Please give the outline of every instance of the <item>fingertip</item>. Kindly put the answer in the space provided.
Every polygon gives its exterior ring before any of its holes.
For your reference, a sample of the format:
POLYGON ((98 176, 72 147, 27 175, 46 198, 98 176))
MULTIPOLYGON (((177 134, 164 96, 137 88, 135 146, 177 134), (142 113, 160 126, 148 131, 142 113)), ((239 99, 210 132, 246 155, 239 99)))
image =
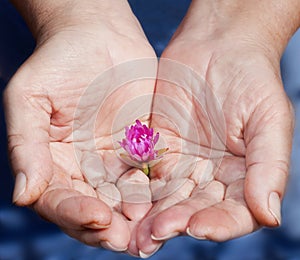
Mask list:
POLYGON ((115 249, 112 249, 118 251, 123 251, 127 250, 131 237, 130 231, 129 230, 128 225, 125 219, 123 219, 123 216, 118 213, 114 212, 113 212, 111 216, 111 224, 109 228, 105 229, 99 233, 99 237, 97 238, 103 241, 109 241, 109 244, 105 244, 108 246, 112 246, 110 247, 115 249))
POLYGON ((60 190, 58 195, 56 195, 60 197, 55 198, 55 194, 47 198, 47 201, 44 207, 48 208, 47 205, 51 205, 51 212, 47 212, 43 214, 55 216, 58 225, 70 228, 77 228, 82 227, 96 230, 100 229, 104 229, 108 228, 111 224, 112 218, 112 214, 110 208, 104 203, 98 199, 91 197, 80 195, 71 191, 67 190, 63 191, 60 190), (50 203, 57 203, 57 206, 53 207, 50 203), (65 194, 65 196, 71 196, 68 198, 63 198, 65 194), (55 202, 56 199, 59 202, 55 202))
POLYGON ((127 246, 125 247, 117 247, 111 243, 107 241, 103 241, 105 242, 101 242, 101 246, 106 249, 117 252, 121 252, 126 251, 128 247, 127 246))
POLYGON ((21 172, 19 173, 18 173, 16 177, 14 190, 13 195, 13 203, 17 204, 18 205, 22 204, 22 198, 21 198, 24 193, 25 193, 26 189, 27 179, 25 174, 21 172))
POLYGON ((271 192, 268 197, 267 195, 265 201, 265 203, 263 200, 257 201, 252 201, 252 203, 249 203, 249 206, 252 211, 252 212, 260 225, 271 227, 276 227, 281 225, 281 201, 279 196, 277 192, 271 192))
POLYGON ((175 232, 168 234, 164 236, 161 236, 157 237, 152 234, 151 233, 151 238, 156 241, 161 241, 168 240, 177 236, 181 233, 178 232, 175 232))
POLYGON ((198 240, 205 240, 208 239, 204 236, 198 236, 193 233, 190 228, 191 227, 187 227, 186 231, 187 235, 188 235, 198 240))
POLYGON ((101 246, 107 249, 120 252, 127 250, 130 239, 130 235, 126 221, 117 213, 115 211, 111 219, 111 225, 107 228, 99 230, 91 229, 78 229, 78 227, 73 226, 69 227, 65 226, 61 226, 62 230, 70 236, 90 246, 97 247, 101 246))
POLYGON ((184 207, 176 206, 172 207, 174 208, 167 209, 159 213, 155 218, 152 225, 152 232, 151 237, 155 240, 157 241, 166 240, 176 236, 179 235, 181 231, 184 231, 187 222, 189 218, 188 214, 185 214, 185 210, 184 207))
POLYGON ((249 208, 257 221, 261 225, 271 227, 275 227, 281 225, 281 196, 284 192, 285 188, 287 175, 281 171, 274 169, 266 169, 264 165, 264 167, 257 168, 259 167, 251 168, 247 173, 245 185, 245 199, 249 208), (265 174, 260 174, 263 172, 265 174))
POLYGON ((153 216, 146 217, 140 224, 137 231, 137 236, 136 241, 137 247, 142 254, 144 254, 145 257, 150 256, 156 251, 156 249, 162 245, 162 243, 163 242, 154 240, 151 238, 152 232, 152 226, 155 215, 151 215, 153 216))
POLYGON ((134 221, 138 221, 144 218, 145 216, 149 211, 152 207, 152 203, 151 202, 147 202, 147 203, 125 203, 122 204, 122 211, 130 220, 134 221))
POLYGON ((85 226, 89 224, 89 228, 94 227, 94 229, 103 229, 107 228, 111 225, 112 217, 112 213, 110 208, 103 202, 93 197, 89 197, 85 196, 80 199, 79 203, 75 203, 74 207, 78 206, 77 207, 81 209, 80 216, 79 220, 80 219, 84 222, 86 222, 85 226))
POLYGON ((92 222, 92 223, 82 225, 85 227, 85 228, 97 230, 101 229, 105 229, 111 226, 109 225, 111 224, 101 224, 96 222, 92 222))
POLYGON ((48 182, 46 180, 40 179, 29 179, 26 175, 25 173, 21 172, 16 175, 15 185, 12 199, 13 203, 19 206, 27 206, 32 204, 38 200, 40 196, 48 186, 48 182))
POLYGON ((271 192, 269 196, 269 210, 271 214, 272 214, 275 219, 276 223, 277 226, 281 225, 281 201, 278 193, 276 192, 271 192))
POLYGON ((140 258, 145 259, 146 259, 152 256, 161 248, 163 244, 161 244, 163 243, 159 244, 155 250, 149 253, 146 253, 140 250, 139 249, 139 254, 140 258))
POLYGON ((221 214, 217 209, 210 208, 203 211, 198 212, 191 217, 189 224, 185 232, 190 236, 198 240, 210 240, 214 241, 219 242, 225 241, 233 238, 233 237, 229 229, 230 224, 228 224, 228 217, 221 214), (222 217, 222 223, 219 222, 222 217))

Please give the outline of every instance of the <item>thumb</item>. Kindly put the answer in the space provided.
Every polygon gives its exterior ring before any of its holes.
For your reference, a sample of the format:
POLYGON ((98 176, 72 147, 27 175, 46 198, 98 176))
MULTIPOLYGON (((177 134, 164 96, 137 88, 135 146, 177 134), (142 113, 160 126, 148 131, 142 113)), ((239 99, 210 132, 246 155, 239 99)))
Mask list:
POLYGON ((4 101, 6 122, 7 128, 9 156, 13 172, 16 177, 13 198, 13 202, 22 206, 29 205, 35 202, 40 196, 46 188, 52 176, 52 160, 49 148, 49 138, 50 116, 51 108, 50 103, 46 95, 35 89, 31 90, 19 86, 13 78, 4 93, 4 101))
POLYGON ((250 209, 259 223, 268 226, 277 226, 281 224, 281 202, 286 186, 289 169, 289 162, 291 149, 293 129, 293 115, 290 103, 287 99, 282 98, 280 101, 270 103, 268 109, 265 107, 257 108, 255 112, 252 116, 245 131, 245 139, 247 148, 246 157, 247 172, 245 182, 245 199, 250 209))

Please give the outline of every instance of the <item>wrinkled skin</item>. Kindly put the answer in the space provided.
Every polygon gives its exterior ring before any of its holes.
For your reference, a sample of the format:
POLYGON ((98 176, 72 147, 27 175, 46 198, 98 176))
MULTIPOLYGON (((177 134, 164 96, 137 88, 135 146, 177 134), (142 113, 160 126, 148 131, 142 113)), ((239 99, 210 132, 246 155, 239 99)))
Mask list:
POLYGON ((162 199, 154 203, 153 208, 140 225, 138 243, 141 251, 148 255, 155 251, 165 240, 178 235, 187 233, 196 238, 223 241, 238 237, 254 231, 262 225, 271 226, 280 225, 280 213, 279 200, 283 196, 287 179, 293 127, 293 109, 283 90, 279 68, 279 61, 275 54, 271 57, 264 47, 257 44, 244 44, 252 39, 242 39, 238 42, 238 37, 220 36, 210 40, 196 38, 192 31, 186 31, 180 28, 163 54, 163 58, 173 60, 189 66, 199 74, 200 81, 189 73, 185 73, 186 78, 176 79, 178 65, 174 66, 171 61, 162 60, 159 67, 163 74, 162 78, 171 81, 158 81, 155 92, 151 126, 158 129, 169 145, 170 151, 163 161, 153 169, 152 176, 153 187, 159 192, 163 189, 162 199), (277 199, 277 210, 273 209, 269 197, 271 193, 277 199), (171 82, 183 82, 181 88, 171 82), (159 184, 155 183, 157 178, 164 180, 159 184), (203 89, 207 89, 206 97, 203 98, 203 89), (200 144, 199 151, 194 145, 200 144), (186 109, 186 115, 181 111, 186 109), (160 95, 165 96, 161 100, 160 95))
MULTIPOLYGON (((41 216, 55 223, 71 236, 89 245, 102 246, 117 251, 126 251, 130 254, 148 256, 158 249, 164 241, 179 234, 188 234, 196 238, 223 241, 252 232, 261 225, 276 226, 280 224, 280 201, 284 192, 288 170, 293 123, 290 104, 283 90, 279 72, 279 57, 270 53, 253 39, 238 38, 231 34, 206 35, 196 38, 197 34, 181 26, 164 53, 162 57, 177 61, 190 67, 206 81, 194 79, 192 74, 183 74, 182 80, 184 89, 169 82, 158 80, 156 85, 150 125, 159 131, 164 143, 170 150, 160 163, 151 169, 151 182, 140 172, 122 163, 116 155, 110 134, 118 137, 124 127, 135 119, 124 119, 115 129, 113 120, 128 101, 148 94, 151 101, 155 80, 145 80, 140 84, 128 83, 112 94, 101 108, 94 128, 96 148, 103 169, 99 173, 93 169, 94 164, 89 162, 89 150, 80 145, 91 141, 84 135, 73 135, 74 120, 81 125, 90 117, 76 117, 77 105, 89 84, 102 72, 114 65, 139 58, 155 58, 153 51, 132 14, 124 11, 127 15, 114 24, 102 21, 101 28, 85 25, 62 28, 40 43, 34 53, 18 71, 10 83, 5 93, 6 111, 10 156, 16 179, 15 203, 19 205, 32 205, 41 216), (19 186, 24 180, 20 172, 26 174, 26 190, 18 197, 19 186), (272 192, 277 211, 271 211, 269 197, 272 192), (77 154, 76 146, 83 149, 77 154), (132 195, 132 191, 142 191, 132 195), (205 88, 207 96, 202 95, 205 88)), ((167 65, 174 63, 161 60, 158 72, 171 77, 178 75, 167 65)), ((83 112, 98 108, 88 103, 81 108, 83 112)), ((143 111, 150 111, 150 102, 143 104, 143 111)))
MULTIPOLYGON (((126 173, 129 167, 121 162, 116 155, 110 138, 112 121, 120 107, 128 100, 153 92, 154 80, 144 81, 140 84, 128 84, 114 92, 101 109, 95 129, 97 151, 104 166, 97 183, 87 180, 91 173, 85 173, 79 168, 86 158, 84 152, 81 158, 77 157, 73 147, 78 143, 87 142, 84 135, 77 135, 75 140, 72 131, 74 116, 78 103, 86 88, 99 74, 111 67, 120 63, 141 58, 156 58, 153 50, 146 39, 138 23, 126 4, 123 16, 119 16, 119 24, 110 24, 108 19, 104 20, 99 19, 99 24, 82 24, 61 28, 42 40, 32 55, 20 68, 10 82, 5 93, 5 101, 9 148, 11 161, 15 175, 21 172, 26 175, 26 190, 21 196, 14 195, 15 203, 19 205, 31 205, 43 217, 55 223, 71 236, 89 245, 102 246, 119 251, 126 250, 133 228, 127 224, 128 219, 134 220, 143 217, 151 205, 150 192, 145 204, 131 207, 130 203, 122 206, 121 200, 111 200, 98 189, 105 189, 105 194, 111 194, 117 198, 126 197, 128 192, 116 184, 123 180, 149 183, 148 177, 131 170, 126 173), (123 207, 124 213, 129 206, 128 217, 120 212, 123 207), (113 176, 108 176, 111 171, 115 172, 113 176), (127 31, 126 35, 119 33, 127 31), (121 181, 117 178, 122 175, 121 181)), ((16 176, 16 190, 24 178, 16 176)), ((151 98, 148 104, 142 104, 150 114, 151 98)), ((90 109, 91 104, 83 104, 82 111, 90 109)), ((125 120, 119 130, 131 122, 125 120)), ((83 115, 79 122, 87 120, 83 115)), ((104 91, 109 92, 109 85, 104 91)))

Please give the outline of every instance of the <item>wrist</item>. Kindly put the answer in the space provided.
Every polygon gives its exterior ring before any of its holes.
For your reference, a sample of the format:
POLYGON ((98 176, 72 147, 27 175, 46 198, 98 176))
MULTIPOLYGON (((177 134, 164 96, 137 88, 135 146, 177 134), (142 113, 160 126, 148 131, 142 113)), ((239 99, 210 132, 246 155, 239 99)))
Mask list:
POLYGON ((76 26, 87 27, 99 27, 104 21, 107 22, 112 21, 121 15, 116 11, 124 8, 129 8, 126 0, 116 0, 112 1, 104 0, 89 0, 85 1, 77 0, 65 0, 59 1, 51 0, 47 1, 41 0, 11 0, 11 1, 21 14, 36 40, 39 42, 62 30, 76 26))
POLYGON ((261 46, 274 54, 275 51, 280 57, 290 38, 300 26, 300 18, 299 14, 300 8, 300 1, 296 0, 287 1, 283 0, 275 1, 267 1, 255 0, 251 1, 233 0, 226 1, 208 0, 193 0, 183 24, 183 27, 188 27, 182 31, 193 31, 194 37, 203 40, 221 38, 222 40, 229 39, 236 41, 241 40, 249 44, 253 43, 261 46))

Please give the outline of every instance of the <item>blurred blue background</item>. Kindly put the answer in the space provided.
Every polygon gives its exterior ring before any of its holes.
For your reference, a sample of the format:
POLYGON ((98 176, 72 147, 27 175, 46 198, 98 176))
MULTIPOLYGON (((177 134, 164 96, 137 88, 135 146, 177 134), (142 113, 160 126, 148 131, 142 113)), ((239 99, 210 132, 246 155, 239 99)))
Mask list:
MULTIPOLYGON (((281 62, 283 79, 286 91, 294 105, 297 118, 292 158, 290 182, 283 205, 283 222, 281 227, 276 229, 264 229, 244 237, 223 243, 217 243, 205 241, 199 241, 186 237, 180 237, 170 241, 157 253, 150 259, 174 259, 191 260, 195 259, 211 260, 218 259, 222 260, 229 259, 262 260, 266 259, 281 260, 293 260, 300 259, 300 179, 299 175, 300 165, 300 82, 300 31, 291 40, 281 62)), ((122 260, 135 259, 129 256, 83 245, 63 234, 56 226, 41 219, 30 209, 16 207, 11 204, 11 199, 13 188, 13 179, 10 172, 6 149, 6 135, 2 104, 1 103, 0 118, 0 151, 1 155, 0 160, 0 260, 33 259, 118 259, 122 260)), ((1 95, 9 79, 26 58, 30 55, 34 47, 34 42, 25 24, 17 13, 7 0, 0 0, 0 83, 1 95)), ((131 0, 130 2, 157 54, 160 55, 182 18, 189 5, 189 0, 176 1, 176 6, 173 0, 153 0, 149 1, 131 0)))

